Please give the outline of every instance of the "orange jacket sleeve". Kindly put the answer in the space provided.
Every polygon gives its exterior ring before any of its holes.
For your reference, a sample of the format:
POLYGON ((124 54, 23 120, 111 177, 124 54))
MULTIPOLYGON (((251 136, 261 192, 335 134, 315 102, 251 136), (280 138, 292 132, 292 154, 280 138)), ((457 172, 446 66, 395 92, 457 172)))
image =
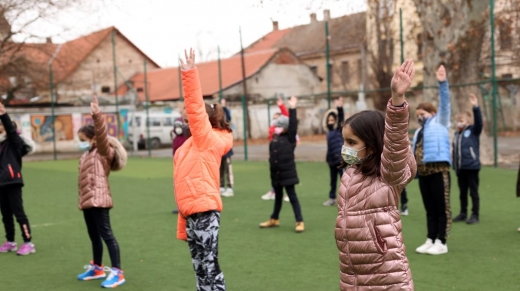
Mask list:
POLYGON ((201 148, 209 147, 211 144, 211 138, 213 135, 212 128, 205 107, 197 68, 182 71, 182 82, 185 101, 184 101, 190 129, 192 136, 194 146, 200 149, 201 148))
POLYGON ((178 213, 177 230, 177 239, 187 241, 186 223, 186 219, 184 217, 181 213, 178 213))

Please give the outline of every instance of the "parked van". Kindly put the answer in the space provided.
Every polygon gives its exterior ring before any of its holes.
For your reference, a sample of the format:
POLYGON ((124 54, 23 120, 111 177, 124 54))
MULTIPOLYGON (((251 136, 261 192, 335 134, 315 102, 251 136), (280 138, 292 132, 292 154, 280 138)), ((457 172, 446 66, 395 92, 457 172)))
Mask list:
MULTIPOLYGON (((171 113, 157 112, 149 112, 148 120, 149 126, 151 148, 158 148, 164 145, 172 145, 172 139, 170 134, 173 128, 174 121, 182 115, 177 111, 172 111, 171 113)), ((146 112, 135 112, 133 113, 129 113, 128 134, 128 139, 131 145, 133 144, 134 130, 137 138, 138 149, 145 149, 148 137, 147 131, 146 112)))

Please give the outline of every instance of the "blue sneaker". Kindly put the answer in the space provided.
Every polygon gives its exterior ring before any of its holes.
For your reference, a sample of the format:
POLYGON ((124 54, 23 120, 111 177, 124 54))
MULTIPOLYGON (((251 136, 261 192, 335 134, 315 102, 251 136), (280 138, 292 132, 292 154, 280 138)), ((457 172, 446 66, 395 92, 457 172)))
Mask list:
POLYGON ((107 278, 101 285, 101 287, 106 288, 115 288, 118 286, 122 285, 126 282, 125 280, 123 271, 116 268, 106 268, 106 269, 111 271, 111 272, 107 278))
POLYGON ((90 264, 84 267, 87 271, 77 276, 78 280, 86 281, 104 278, 106 277, 105 270, 103 266, 98 266, 93 263, 91 260, 90 264))

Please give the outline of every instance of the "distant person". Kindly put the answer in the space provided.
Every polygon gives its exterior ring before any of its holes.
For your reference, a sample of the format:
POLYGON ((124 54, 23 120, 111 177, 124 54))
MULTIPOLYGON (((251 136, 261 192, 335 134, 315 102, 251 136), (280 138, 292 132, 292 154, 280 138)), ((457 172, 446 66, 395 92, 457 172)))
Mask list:
MULTIPOLYGON (((174 127, 171 133, 172 138, 172 142, 173 158, 175 155, 175 153, 184 143, 191 135, 188 124, 186 112, 184 108, 181 111, 181 117, 174 121, 174 127)), ((175 209, 171 212, 174 214, 178 214, 178 209, 175 209)))
POLYGON ((6 111, 5 107, 0 101, 0 201, 0 208, 6 235, 6 241, 0 247, 0 253, 15 252, 22 257, 36 252, 32 239, 30 224, 24 209, 22 197, 22 187, 25 185, 21 173, 22 169, 22 157, 29 153, 31 149, 17 132, 16 125, 10 118, 6 111), (24 242, 19 249, 15 240, 15 226, 13 216, 15 217, 20 227, 22 237, 24 242))
MULTIPOLYGON (((283 99, 280 96, 277 100, 277 104, 280 110, 281 111, 274 114, 271 122, 271 126, 269 127, 268 136, 270 142, 271 142, 275 133, 275 123, 278 118, 283 115, 284 116, 289 117, 289 113, 285 107, 283 99)), ((271 188, 267 193, 262 196, 262 200, 273 200, 275 199, 275 195, 274 188, 271 188)), ((284 197, 284 201, 289 202, 289 199, 286 194, 284 197)), ((299 140, 297 134, 297 141, 299 140)))
POLYGON ((95 123, 85 125, 79 129, 78 136, 80 141, 79 148, 84 152, 79 161, 79 177, 78 181, 79 191, 79 209, 83 211, 84 218, 92 245, 93 259, 87 267, 87 271, 76 278, 83 281, 106 278, 105 269, 102 263, 103 255, 103 240, 107 246, 112 265, 111 269, 107 268, 110 272, 109 276, 102 282, 101 287, 106 288, 115 288, 126 282, 123 270, 121 269, 120 250, 119 245, 113 233, 110 221, 109 211, 113 206, 113 202, 108 177, 111 171, 120 171, 127 163, 127 154, 124 148, 117 139, 108 135, 106 121, 99 107, 98 100, 95 95, 91 104, 92 116, 95 123))
POLYGON ((483 121, 481 111, 478 105, 478 100, 476 96, 471 94, 469 99, 473 110, 473 115, 466 111, 462 112, 457 115, 457 129, 455 132, 452 155, 453 159, 453 167, 457 175, 458 184, 460 192, 460 204, 461 206, 459 215, 452 220, 455 222, 466 221, 467 224, 472 224, 479 223, 479 172, 481 167, 479 150, 480 146, 480 137, 483 127, 483 121), (469 219, 467 214, 468 200, 468 187, 472 201, 472 213, 469 219))
POLYGON ((407 216, 409 215, 408 208, 407 203, 408 205, 408 197, 406 188, 404 188, 401 193, 400 196, 401 212, 400 212, 402 216, 407 216))
POLYGON ((174 159, 174 177, 175 195, 179 210, 177 230, 177 238, 188 242, 188 244, 197 281, 197 291, 214 290, 222 291, 226 290, 224 275, 220 268, 219 259, 218 241, 220 225, 220 214, 222 210, 222 200, 219 189, 219 171, 222 158, 233 146, 233 137, 230 125, 226 120, 224 111, 219 104, 204 104, 198 71, 195 65, 195 56, 194 51, 190 49, 189 56, 186 52, 186 60, 181 60, 182 72, 182 82, 185 99, 184 101, 191 133, 191 137, 176 151, 174 159))
POLYGON ((417 253, 435 255, 448 253, 447 240, 451 227, 450 188, 451 184, 450 179, 450 142, 449 133, 451 108, 449 87, 444 66, 441 65, 437 70, 436 75, 439 85, 440 102, 438 111, 431 103, 420 103, 416 109, 416 116, 421 127, 414 134, 413 147, 417 165, 419 186, 427 216, 427 239, 425 243, 416 249, 417 253))
POLYGON ((273 212, 269 220, 260 224, 261 228, 279 227, 279 214, 282 208, 283 190, 285 189, 291 203, 295 217, 296 223, 295 232, 300 233, 305 230, 303 218, 301 212, 301 207, 296 194, 295 185, 299 183, 296 167, 294 152, 296 145, 296 137, 298 125, 296 110, 297 98, 293 96, 289 101, 290 106, 289 117, 281 116, 274 122, 275 130, 274 135, 269 147, 269 161, 271 182, 275 192, 275 200, 273 212))
POLYGON ((338 177, 341 179, 344 170, 339 168, 341 164, 341 150, 344 143, 342 132, 342 126, 344 121, 343 98, 339 97, 336 101, 336 112, 331 109, 326 114, 326 124, 328 132, 326 137, 327 139, 327 146, 326 161, 329 167, 330 177, 330 184, 329 199, 322 204, 325 206, 332 206, 336 204, 336 193, 338 177))
MULTIPOLYGON (((234 178, 233 174, 231 158, 234 153, 232 147, 231 150, 222 157, 220 169, 220 191, 222 196, 226 197, 230 197, 234 196, 233 188, 234 178)), ((227 122, 231 124, 231 114, 230 110, 226 106, 226 99, 222 99, 221 102, 222 109, 224 110, 227 122)))
POLYGON ((342 178, 338 199, 338 215, 336 221, 335 234, 336 244, 339 250, 340 268, 340 290, 372 290, 376 291, 391 290, 414 290, 414 286, 402 234, 402 222, 398 211, 399 195, 404 187, 413 179, 416 173, 416 164, 410 146, 408 134, 409 108, 404 96, 411 84, 415 73, 413 60, 406 60, 395 72, 391 82, 392 97, 387 104, 386 117, 381 111, 367 110, 354 114, 345 121, 342 132, 344 140, 342 149, 343 167, 347 169, 342 178))

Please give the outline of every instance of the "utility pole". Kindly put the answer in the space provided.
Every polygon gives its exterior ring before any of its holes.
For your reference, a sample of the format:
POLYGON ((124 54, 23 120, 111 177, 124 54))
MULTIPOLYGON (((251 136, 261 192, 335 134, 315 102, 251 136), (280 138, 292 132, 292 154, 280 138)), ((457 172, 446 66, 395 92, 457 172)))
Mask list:
POLYGON ((247 93, 246 74, 245 69, 245 65, 244 50, 242 40, 241 26, 239 29, 240 38, 241 54, 242 78, 243 88, 242 103, 243 111, 243 115, 244 137, 244 157, 246 162, 248 159, 248 151, 247 142, 249 127, 248 116, 247 93))
POLYGON ((116 114, 117 124, 116 135, 118 140, 119 138, 120 126, 119 109, 118 94, 117 89, 118 91, 117 84, 117 72, 116 51, 116 47, 115 49, 116 44, 115 39, 116 35, 116 31, 114 27, 111 34, 112 42, 113 67, 114 87, 115 100, 116 114))
POLYGON ((325 31, 326 41, 325 45, 326 45, 325 49, 326 57, 326 63, 327 83, 327 93, 328 109, 332 108, 331 107, 331 82, 330 61, 330 51, 329 42, 330 38, 329 31, 329 24, 327 20, 325 23, 325 31))

